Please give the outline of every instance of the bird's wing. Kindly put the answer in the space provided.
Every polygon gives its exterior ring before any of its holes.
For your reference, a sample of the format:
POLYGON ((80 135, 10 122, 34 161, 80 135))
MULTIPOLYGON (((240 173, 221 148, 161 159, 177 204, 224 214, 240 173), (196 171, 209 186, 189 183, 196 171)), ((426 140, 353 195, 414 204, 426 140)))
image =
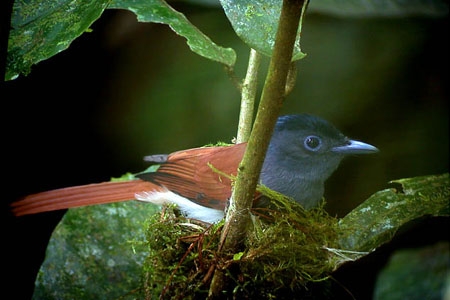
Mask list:
POLYGON ((241 144, 228 146, 195 148, 183 151, 176 152, 169 155, 166 162, 162 164, 156 172, 146 173, 139 175, 139 178, 153 182, 194 202, 201 205, 216 209, 224 210, 227 201, 231 195, 231 184, 230 176, 235 176, 247 144, 241 144))
POLYGON ((239 164, 245 150, 245 143, 226 147, 212 147, 198 148, 175 152, 167 156, 167 159, 156 172, 146 173, 138 175, 141 179, 127 181, 105 182, 52 190, 26 196, 22 199, 11 204, 12 212, 17 216, 90 205, 118 202, 135 199, 135 194, 143 192, 163 192, 168 189, 199 204, 209 207, 223 210, 231 193, 231 179, 221 174, 228 174, 235 175, 239 164))
POLYGON ((101 204, 125 201, 135 199, 135 194, 147 190, 161 190, 161 187, 151 182, 138 179, 136 180, 98 183, 52 190, 26 196, 22 199, 11 204, 14 215, 18 216, 62 209, 91 205, 101 204))

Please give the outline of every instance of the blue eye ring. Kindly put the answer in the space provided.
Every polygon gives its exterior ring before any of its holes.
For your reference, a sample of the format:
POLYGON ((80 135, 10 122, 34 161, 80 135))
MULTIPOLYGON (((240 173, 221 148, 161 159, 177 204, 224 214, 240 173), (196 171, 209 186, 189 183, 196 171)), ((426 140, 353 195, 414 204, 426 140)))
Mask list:
POLYGON ((317 151, 321 148, 322 144, 322 141, 320 137, 312 135, 308 136, 304 139, 304 146, 307 150, 312 151, 317 151))

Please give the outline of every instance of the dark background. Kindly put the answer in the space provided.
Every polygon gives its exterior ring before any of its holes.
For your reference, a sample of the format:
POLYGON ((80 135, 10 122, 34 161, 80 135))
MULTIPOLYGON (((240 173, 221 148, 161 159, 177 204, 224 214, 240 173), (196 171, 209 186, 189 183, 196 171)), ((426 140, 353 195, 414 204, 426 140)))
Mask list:
MULTIPOLYGON (((5 271, 6 285, 18 299, 30 299, 36 274, 42 261, 49 236, 63 214, 59 212, 16 218, 11 216, 8 209, 9 203, 27 194, 55 188, 105 181, 128 172, 138 172, 147 167, 142 160, 143 155, 171 152, 219 141, 229 142, 236 134, 239 106, 239 94, 219 63, 210 61, 191 52, 182 37, 176 35, 166 25, 138 23, 131 12, 108 10, 92 26, 93 32, 84 34, 72 43, 69 49, 34 66, 30 74, 2 84, 2 123, 3 189, 2 214, 7 267, 5 271)), ((403 18, 341 18, 311 12, 304 23, 302 37, 302 49, 309 55, 298 63, 297 85, 284 104, 283 113, 309 112, 327 119, 349 136, 375 145, 382 151, 376 155, 352 157, 346 160, 328 182, 326 191, 327 209, 333 215, 342 216, 376 191, 386 188, 389 180, 448 172, 448 18, 411 17, 403 18)), ((360 262, 347 266, 335 275, 357 299, 369 299, 376 273, 395 248, 419 246, 448 238, 448 218, 438 218, 411 225, 391 243, 360 262)), ((217 44, 234 48, 238 56, 236 72, 239 77, 244 76, 249 50, 236 36, 221 9, 177 4, 177 8, 217 44)))

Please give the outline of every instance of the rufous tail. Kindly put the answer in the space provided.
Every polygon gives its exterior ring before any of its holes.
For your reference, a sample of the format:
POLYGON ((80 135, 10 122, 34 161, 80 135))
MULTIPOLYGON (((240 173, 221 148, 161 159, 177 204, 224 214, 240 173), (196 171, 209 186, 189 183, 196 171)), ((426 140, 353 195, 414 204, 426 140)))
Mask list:
POLYGON ((153 183, 138 179, 137 180, 110 182, 105 182, 65 188, 47 191, 35 194, 29 195, 11 204, 13 214, 19 216, 69 208, 92 205, 119 202, 135 199, 135 193, 146 191, 159 190, 163 188, 153 183))

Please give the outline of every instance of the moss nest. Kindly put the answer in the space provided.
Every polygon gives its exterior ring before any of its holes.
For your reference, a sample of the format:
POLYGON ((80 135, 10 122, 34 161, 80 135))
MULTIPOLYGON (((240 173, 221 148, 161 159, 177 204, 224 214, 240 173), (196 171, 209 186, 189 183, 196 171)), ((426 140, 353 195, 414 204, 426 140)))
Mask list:
POLYGON ((176 208, 172 206, 165 207, 162 212, 149 219, 146 234, 149 253, 143 271, 142 292, 146 298, 177 299, 205 299, 208 294, 209 286, 216 267, 225 270, 229 281, 228 290, 224 292, 225 298, 247 298, 257 296, 264 298, 273 298, 282 299, 309 289, 312 284, 326 280, 335 268, 337 260, 336 254, 328 249, 336 248, 337 234, 337 219, 328 215, 322 206, 307 211, 294 201, 264 187, 258 187, 259 192, 271 200, 268 208, 252 208, 252 226, 248 231, 243 251, 225 256, 217 253, 223 221, 212 225, 188 219, 178 214, 176 208))

